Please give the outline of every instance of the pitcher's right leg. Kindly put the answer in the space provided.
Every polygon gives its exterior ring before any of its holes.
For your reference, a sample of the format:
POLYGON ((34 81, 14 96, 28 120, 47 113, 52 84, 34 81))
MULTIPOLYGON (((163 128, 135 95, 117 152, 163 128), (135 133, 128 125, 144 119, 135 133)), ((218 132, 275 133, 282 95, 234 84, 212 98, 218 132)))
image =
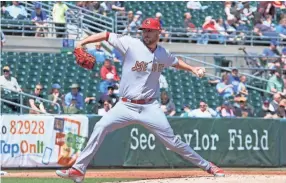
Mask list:
POLYGON ((131 113, 134 111, 129 110, 122 102, 118 102, 105 116, 103 116, 99 122, 97 122, 91 135, 86 146, 82 152, 73 166, 68 170, 56 170, 56 174, 63 178, 68 178, 73 180, 76 182, 80 182, 83 180, 86 169, 93 157, 96 153, 106 134, 115 130, 121 128, 130 124, 134 122, 131 113))

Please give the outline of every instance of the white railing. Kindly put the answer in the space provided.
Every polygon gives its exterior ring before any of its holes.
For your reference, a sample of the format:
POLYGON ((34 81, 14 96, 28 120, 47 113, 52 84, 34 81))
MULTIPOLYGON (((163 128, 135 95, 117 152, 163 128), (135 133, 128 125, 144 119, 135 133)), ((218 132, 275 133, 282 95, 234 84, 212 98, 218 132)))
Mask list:
POLYGON ((57 106, 57 110, 58 114, 61 114, 61 108, 59 104, 57 103, 51 102, 53 101, 48 100, 32 95, 22 92, 20 92, 13 90, 10 89, 2 86, 0 86, 0 90, 1 92, 8 91, 9 93, 8 95, 12 93, 16 93, 20 98, 19 100, 20 104, 15 102, 10 101, 1 97, 0 100, 1 101, 5 103, 6 103, 20 107, 20 114, 23 114, 23 108, 26 109, 30 109, 41 113, 45 113, 44 112, 34 109, 28 106, 25 106, 23 100, 23 96, 30 97, 28 98, 32 98, 48 103, 53 104, 57 106))

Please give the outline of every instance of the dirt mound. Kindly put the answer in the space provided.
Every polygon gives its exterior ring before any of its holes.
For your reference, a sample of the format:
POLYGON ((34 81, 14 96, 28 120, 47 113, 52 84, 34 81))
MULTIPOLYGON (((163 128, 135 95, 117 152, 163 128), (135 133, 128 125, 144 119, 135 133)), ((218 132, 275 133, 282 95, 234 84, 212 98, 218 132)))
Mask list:
POLYGON ((271 183, 286 183, 286 175, 282 176, 283 175, 245 175, 241 174, 243 175, 228 175, 225 177, 198 177, 180 178, 162 179, 158 179, 146 180, 127 182, 130 183, 169 183, 173 182, 180 183, 250 183, 248 182, 255 183, 260 183, 264 182, 271 183))

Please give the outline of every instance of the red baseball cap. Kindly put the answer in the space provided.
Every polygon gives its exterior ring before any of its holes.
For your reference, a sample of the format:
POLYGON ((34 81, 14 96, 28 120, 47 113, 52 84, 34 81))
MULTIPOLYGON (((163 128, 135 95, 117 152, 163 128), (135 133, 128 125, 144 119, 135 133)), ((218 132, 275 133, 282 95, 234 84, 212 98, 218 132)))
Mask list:
POLYGON ((149 18, 145 19, 142 23, 141 28, 140 26, 139 30, 146 29, 161 30, 161 26, 159 20, 156 18, 149 18))

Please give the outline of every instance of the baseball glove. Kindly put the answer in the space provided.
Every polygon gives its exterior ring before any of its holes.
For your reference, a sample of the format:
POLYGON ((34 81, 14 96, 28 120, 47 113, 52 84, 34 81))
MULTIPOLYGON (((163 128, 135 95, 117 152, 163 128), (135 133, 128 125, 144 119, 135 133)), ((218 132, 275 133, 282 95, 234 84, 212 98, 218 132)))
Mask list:
POLYGON ((96 59, 83 48, 77 48, 74 50, 74 54, 76 58, 76 63, 80 66, 86 69, 91 70, 92 70, 96 62, 96 59))

